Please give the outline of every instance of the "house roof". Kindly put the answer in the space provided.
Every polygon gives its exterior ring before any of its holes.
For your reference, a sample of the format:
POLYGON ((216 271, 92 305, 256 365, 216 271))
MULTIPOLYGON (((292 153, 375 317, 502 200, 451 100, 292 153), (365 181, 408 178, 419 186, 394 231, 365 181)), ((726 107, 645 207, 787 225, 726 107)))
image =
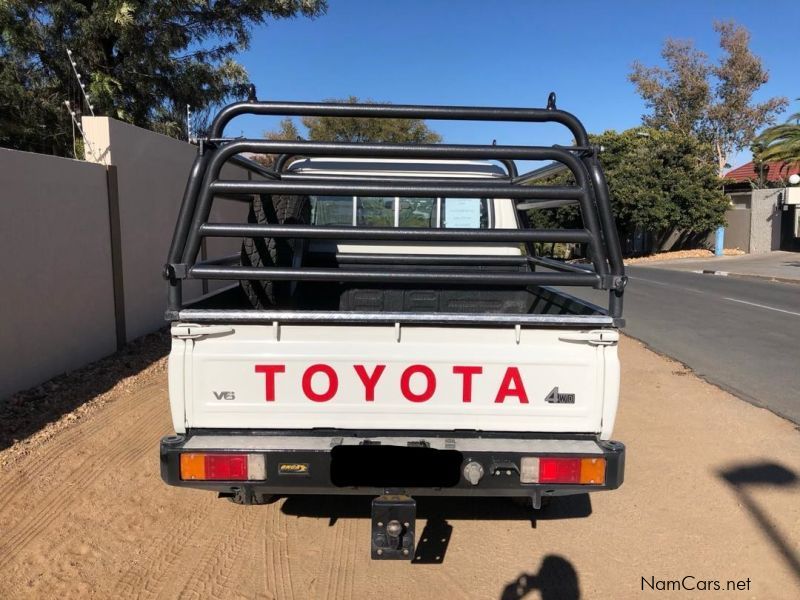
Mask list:
MULTIPOLYGON (((779 182, 796 173, 800 174, 800 164, 793 164, 782 162, 772 162, 763 164, 766 181, 773 182, 779 182)), ((725 178, 738 183, 741 183, 758 179, 758 170, 752 161, 729 171, 725 174, 725 178)))

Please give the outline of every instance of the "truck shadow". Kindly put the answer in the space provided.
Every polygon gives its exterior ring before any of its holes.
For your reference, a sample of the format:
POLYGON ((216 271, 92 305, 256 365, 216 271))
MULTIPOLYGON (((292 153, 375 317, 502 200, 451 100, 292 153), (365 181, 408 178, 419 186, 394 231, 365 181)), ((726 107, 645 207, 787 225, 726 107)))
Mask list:
MULTIPOLYGON (((422 564, 441 564, 444 560, 453 530, 450 520, 483 520, 496 521, 511 520, 528 521, 534 529, 538 521, 585 518, 592 514, 591 502, 589 493, 555 498, 547 505, 538 511, 508 498, 432 497, 417 497, 417 518, 427 521, 424 529, 419 533, 413 563, 422 564)), ((340 518, 369 520, 371 515, 371 498, 366 496, 302 496, 287 497, 280 509, 286 515, 314 518, 328 518, 330 527, 340 518)))
POLYGON ((739 501, 746 509, 765 535, 781 556, 795 577, 800 582, 800 559, 793 550, 790 543, 780 532, 778 528, 768 515, 756 502, 750 494, 750 488, 767 486, 788 487, 794 487, 798 485, 798 477, 795 472, 777 463, 771 462, 762 462, 736 466, 726 470, 718 471, 718 475, 732 487, 739 501))
POLYGON ((546 555, 543 560, 538 572, 532 573, 522 573, 518 578, 507 585, 500 596, 500 600, 517 600, 527 597, 531 591, 539 591, 542 600, 577 600, 581 597, 577 572, 571 562, 558 555, 546 555))

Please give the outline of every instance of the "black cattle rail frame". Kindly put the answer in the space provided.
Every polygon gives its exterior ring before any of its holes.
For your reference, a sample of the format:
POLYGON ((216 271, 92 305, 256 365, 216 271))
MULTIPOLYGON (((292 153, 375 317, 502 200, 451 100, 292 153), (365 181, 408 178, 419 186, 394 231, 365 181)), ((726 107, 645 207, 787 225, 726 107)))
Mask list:
MULTIPOLYGON (((609 291, 608 316, 621 319, 623 293, 626 281, 617 232, 612 214, 606 181, 597 158, 598 148, 590 146, 585 128, 573 114, 555 108, 555 94, 550 94, 546 108, 517 108, 256 101, 252 87, 250 100, 225 106, 215 117, 207 138, 199 140, 199 150, 187 183, 165 269, 169 287, 168 320, 177 320, 183 305, 181 287, 183 279, 244 280, 344 281, 489 285, 550 285, 585 286, 609 291), (584 229, 434 229, 383 227, 352 227, 208 222, 214 198, 221 196, 250 202, 256 194, 287 194, 349 196, 509 198, 529 206, 548 201, 570 201, 579 203, 584 229), (442 267, 437 270, 406 270, 284 267, 264 268, 239 266, 224 260, 197 261, 204 237, 260 238, 266 236, 301 239, 359 240, 394 240, 432 242, 519 242, 529 249, 529 254, 518 259, 533 268, 528 272, 446 270, 456 259, 451 256, 419 258, 426 263, 442 267), (222 137, 224 128, 235 116, 246 115, 395 118, 541 123, 556 122, 568 128, 575 139, 575 146, 533 146, 359 143, 260 140, 222 137), (286 165, 294 157, 325 157, 496 160, 505 166, 507 175, 490 180, 393 177, 342 177, 285 172, 286 165), (586 243, 594 271, 555 260, 534 256, 532 242, 586 243), (547 168, 519 175, 514 160, 551 161, 570 171, 576 185, 531 185, 547 168), (220 180, 221 168, 229 161, 249 170, 258 180, 220 180), (280 155, 272 170, 239 155, 244 153, 280 155), (545 266, 549 271, 535 271, 535 265, 545 266)), ((493 257, 465 257, 461 265, 478 264, 488 266, 501 263, 493 257)), ((405 255, 398 257, 398 264, 410 264, 405 255)), ((258 311, 253 310, 252 320, 259 321, 258 311)), ((362 263, 370 265, 369 255, 362 263)))

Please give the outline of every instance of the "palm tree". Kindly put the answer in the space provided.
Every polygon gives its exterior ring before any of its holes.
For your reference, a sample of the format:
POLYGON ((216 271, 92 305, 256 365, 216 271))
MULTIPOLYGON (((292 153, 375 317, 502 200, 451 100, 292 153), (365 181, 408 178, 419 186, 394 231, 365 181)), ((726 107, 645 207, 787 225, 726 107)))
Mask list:
POLYGON ((790 164, 800 164, 800 112, 791 115, 786 123, 768 128, 756 139, 757 143, 763 144, 763 151, 760 157, 764 162, 781 161, 790 164))

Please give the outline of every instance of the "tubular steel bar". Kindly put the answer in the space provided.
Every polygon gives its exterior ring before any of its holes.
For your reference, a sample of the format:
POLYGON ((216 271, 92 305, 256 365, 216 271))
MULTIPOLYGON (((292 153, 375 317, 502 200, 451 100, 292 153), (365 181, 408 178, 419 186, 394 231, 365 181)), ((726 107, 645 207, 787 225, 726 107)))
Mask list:
POLYGON ((203 237, 273 237, 307 239, 372 240, 422 241, 493 242, 519 242, 528 241, 573 243, 590 242, 592 235, 587 230, 575 229, 566 230, 532 229, 494 229, 488 230, 466 229, 388 228, 346 226, 342 227, 320 226, 244 224, 229 223, 207 223, 200 226, 199 235, 203 237))
POLYGON ((501 159, 500 162, 506 167, 508 174, 509 178, 513 180, 513 179, 517 177, 519 173, 515 161, 512 159, 501 159))
POLYGON ((168 255, 168 263, 177 263, 181 261, 184 246, 190 226, 198 195, 210 156, 209 154, 198 154, 193 163, 184 193, 168 255))
POLYGON ((568 112, 554 109, 523 108, 411 105, 332 103, 295 102, 239 102, 224 107, 214 119, 209 130, 209 138, 221 138, 225 127, 235 117, 246 114, 258 115, 352 117, 417 119, 436 120, 458 120, 511 122, 560 123, 569 129, 579 146, 589 146, 588 136, 582 124, 575 116, 568 112))
POLYGON ((221 160, 213 166, 215 178, 219 173, 219 169, 230 156, 247 152, 266 154, 285 154, 343 157, 376 158, 419 158, 502 160, 500 159, 550 160, 565 162, 566 157, 580 161, 567 147, 562 148, 529 146, 505 146, 458 144, 408 144, 341 142, 286 141, 277 140, 236 140, 228 142, 215 151, 221 155, 221 160))
POLYGON ((188 270, 189 278, 201 279, 240 280, 299 280, 319 282, 339 282, 344 281, 365 282, 421 283, 433 281, 444 284, 503 285, 574 285, 592 287, 599 284, 599 275, 588 271, 580 274, 533 272, 524 273, 514 272, 493 272, 483 271, 470 273, 461 271, 372 271, 314 268, 264 268, 237 266, 233 267, 203 266, 196 265, 188 270))
POLYGON ((473 180, 468 183, 428 183, 404 181, 400 179, 372 180, 368 182, 345 180, 330 180, 310 179, 288 180, 277 180, 249 181, 219 180, 209 184, 208 189, 214 194, 285 194, 308 195, 355 196, 459 197, 472 198, 498 198, 529 199, 533 197, 545 199, 579 199, 582 191, 574 186, 540 186, 536 187, 478 183, 473 180))
POLYGON ((583 273, 590 272, 588 270, 575 265, 570 264, 557 260, 544 257, 531 257, 527 257, 530 262, 556 270, 577 273, 583 273))
POLYGON ((249 171, 270 179, 277 179, 281 176, 276 172, 253 160, 240 156, 232 157, 231 162, 249 171))

